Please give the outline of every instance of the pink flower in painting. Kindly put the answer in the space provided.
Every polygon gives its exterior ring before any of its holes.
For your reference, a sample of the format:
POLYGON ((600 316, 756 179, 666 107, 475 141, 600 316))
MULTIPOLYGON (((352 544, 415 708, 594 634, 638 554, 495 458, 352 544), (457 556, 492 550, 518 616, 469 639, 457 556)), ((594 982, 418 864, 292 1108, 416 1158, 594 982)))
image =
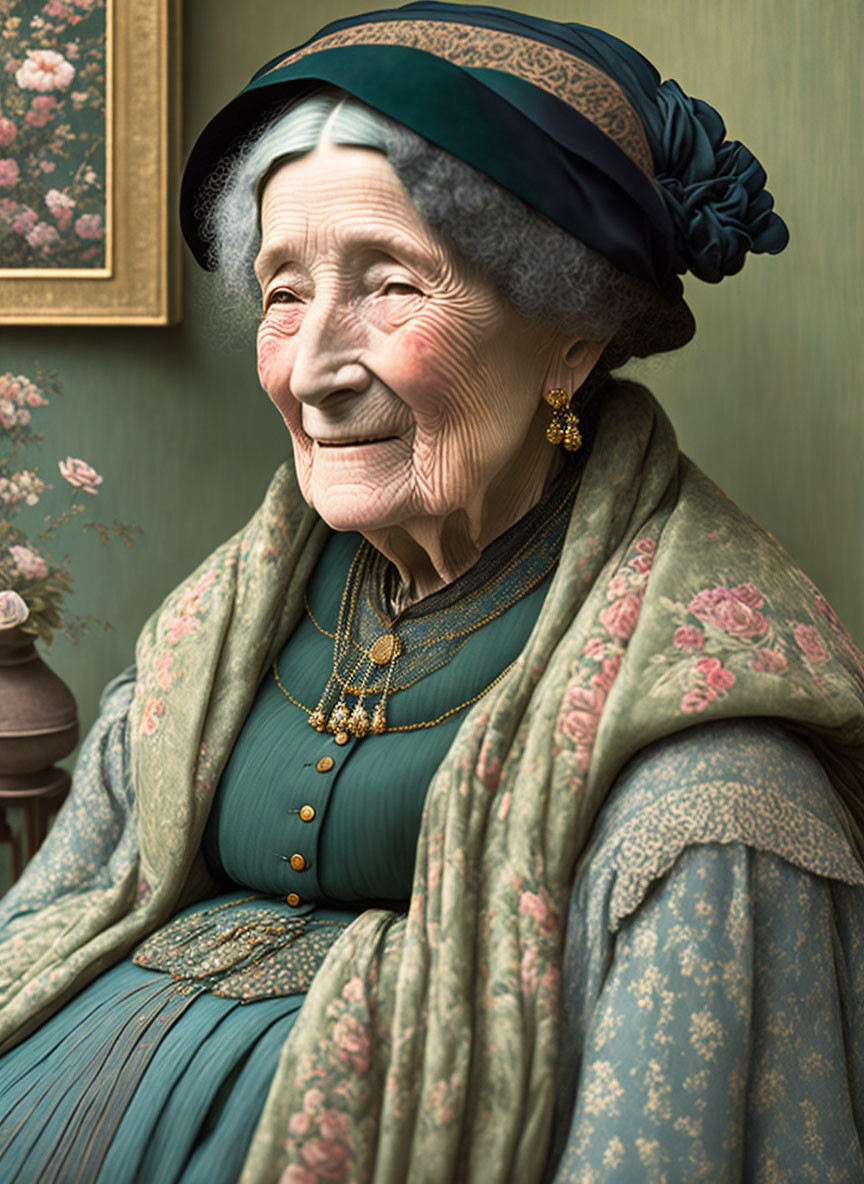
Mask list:
POLYGON ((4 117, 0 117, 0 148, 8 147, 14 141, 16 134, 16 125, 10 120, 4 117))
POLYGON ((775 674, 782 673, 787 669, 787 661, 784 655, 779 651, 767 648, 758 649, 750 663, 752 669, 758 672, 763 672, 775 674))
POLYGON ((103 478, 85 461, 70 456, 64 461, 57 462, 62 476, 73 486, 80 488, 89 493, 98 494, 97 486, 103 482, 103 478))
POLYGON ((48 575, 48 566, 45 560, 37 551, 22 545, 10 545, 8 549, 13 558, 18 571, 25 579, 42 579, 48 575))
POLYGON ((100 214, 84 214, 76 220, 74 226, 75 232, 81 239, 103 239, 105 231, 102 225, 102 219, 100 214))
POLYGON ((688 606, 690 612, 699 619, 716 625, 731 635, 745 639, 767 632, 768 625, 764 617, 749 603, 758 592, 752 585, 742 585, 734 590, 721 585, 711 589, 704 589, 695 595, 688 606), (743 589, 743 597, 737 594, 743 589))
POLYGON ((39 221, 25 236, 26 240, 31 247, 39 249, 44 253, 49 251, 54 244, 59 241, 59 234, 56 228, 45 222, 39 221))
POLYGON ((19 167, 16 161, 10 158, 0 159, 0 186, 13 186, 19 181, 20 175, 19 167))
POLYGON ((72 208, 76 205, 75 200, 65 193, 56 189, 49 189, 45 196, 45 204, 52 213, 56 215, 72 208))
POLYGON ((42 11, 47 15, 62 20, 67 20, 69 16, 73 14, 73 8, 62 0, 47 0, 42 11))
POLYGON ((78 41, 71 41, 64 46, 64 51, 67 58, 71 60, 77 60, 80 55, 80 47, 78 41))
POLYGON ((611 601, 619 598, 625 595, 632 590, 629 574, 625 571, 618 571, 610 582, 607 589, 607 600, 611 601))
POLYGON ((682 649, 689 650, 701 648, 704 643, 704 636, 700 630, 692 626, 681 626, 675 630, 673 637, 673 644, 677 647, 682 649))
POLYGON ((152 695, 146 700, 142 714, 140 729, 143 734, 147 736, 152 736, 156 731, 159 723, 158 718, 164 711, 164 699, 152 695))
POLYGON ((53 116, 57 101, 53 95, 42 95, 34 98, 31 104, 31 108, 27 113, 25 117, 26 122, 32 126, 38 128, 45 127, 53 116))
POLYGON ((718 697, 717 692, 710 687, 697 687, 683 695, 680 705, 681 710, 688 713, 700 712, 704 710, 718 697))
POLYGON ((821 635, 815 627, 802 624, 797 624, 794 628, 793 633, 796 642, 807 660, 811 663, 820 663, 828 660, 829 654, 821 635))
POLYGON ((653 555, 638 555, 629 560, 629 566, 633 572, 642 574, 643 575, 649 572, 653 563, 653 555))
POLYGON ((731 688, 735 683, 735 676, 723 667, 721 662, 715 658, 703 658, 696 663, 696 669, 706 680, 710 686, 723 690, 731 688))
POLYGON ((39 220, 36 212, 27 206, 21 206, 11 224, 12 230, 19 234, 24 235, 28 234, 33 228, 39 220))
POLYGON ((55 171, 57 165, 52 161, 44 160, 39 163, 39 168, 42 173, 49 174, 55 171))
POLYGON ((18 59, 11 59, 5 64, 4 70, 9 73, 14 73, 20 66, 22 62, 18 59))
POLYGON ((74 66, 57 51, 48 49, 39 49, 28 52, 27 57, 15 74, 16 81, 19 87, 43 92, 66 88, 71 84, 76 72, 74 66))
POLYGON ((613 637, 626 641, 632 634, 638 620, 641 602, 640 597, 635 594, 630 593, 609 605, 600 612, 599 617, 601 623, 613 637))
POLYGON ((306 1141, 301 1148, 301 1155, 306 1164, 316 1173, 314 1179, 338 1181, 343 1180, 348 1166, 349 1152, 345 1145, 321 1138, 306 1141))

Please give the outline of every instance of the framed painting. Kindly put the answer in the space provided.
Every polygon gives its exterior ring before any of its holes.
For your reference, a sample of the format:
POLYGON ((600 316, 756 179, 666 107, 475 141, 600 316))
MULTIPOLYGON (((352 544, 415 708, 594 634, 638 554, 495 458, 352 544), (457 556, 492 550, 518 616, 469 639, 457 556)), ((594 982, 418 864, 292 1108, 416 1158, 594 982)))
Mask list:
POLYGON ((170 324, 180 318, 180 265, 175 196, 179 166, 180 110, 180 0, 0 0, 0 324, 170 324))

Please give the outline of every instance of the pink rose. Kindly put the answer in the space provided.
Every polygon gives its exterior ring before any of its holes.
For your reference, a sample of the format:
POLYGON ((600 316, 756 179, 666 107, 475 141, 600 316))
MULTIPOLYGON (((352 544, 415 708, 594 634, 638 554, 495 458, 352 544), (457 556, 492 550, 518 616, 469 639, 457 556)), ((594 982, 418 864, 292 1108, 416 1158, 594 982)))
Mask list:
POLYGON ((105 234, 102 224, 101 214, 84 214, 75 221, 74 226, 75 232, 81 239, 103 239, 105 234))
POLYGON ((626 641, 632 634, 638 620, 641 603, 640 597, 631 593, 615 601, 600 612, 599 617, 601 623, 613 637, 626 641))
POLYGON ((764 617, 747 602, 752 597, 751 588, 755 592, 752 585, 739 586, 746 590, 743 599, 738 595, 739 589, 731 589, 722 585, 717 587, 700 591, 691 601, 688 607, 690 612, 699 619, 716 625, 731 635, 745 639, 767 632, 768 625, 764 617))
POLYGON ((587 746, 593 744, 599 723, 600 714, 607 695, 602 688, 596 686, 587 688, 576 686, 567 689, 559 718, 559 726, 564 735, 579 745, 587 746))
POLYGON ((82 489, 91 494, 97 494, 98 491, 96 487, 102 483, 103 479, 86 461, 68 456, 65 461, 58 462, 58 466, 62 476, 73 486, 82 489))
POLYGON ((312 1113, 319 1109, 324 1104, 325 1096, 323 1092, 320 1088, 314 1087, 309 1089, 304 1093, 303 1104, 305 1110, 312 1113))
POLYGON ((348 1141, 350 1134, 350 1124, 347 1114, 333 1109, 329 1109, 322 1112, 319 1118, 319 1126, 323 1139, 330 1142, 348 1141))
POLYGON ((643 555, 652 556, 656 553, 656 549, 657 545, 655 540, 648 538, 640 540, 635 544, 635 549, 643 555))
POLYGON ((747 582, 732 589, 733 595, 744 603, 753 608, 760 608, 764 603, 764 598, 757 588, 751 582, 747 582))
POLYGON ((637 555, 630 560, 628 565, 633 572, 644 575, 649 572, 653 564, 653 555, 637 555))
POLYGON ((140 729, 143 734, 147 736, 152 736, 156 731, 158 727, 158 716, 164 713, 164 699, 150 695, 146 701, 142 714, 140 729))
POLYGON ((715 658, 704 658, 696 663, 696 670, 704 676, 709 685, 721 689, 729 689, 736 681, 735 676, 723 667, 721 662, 715 658))
POLYGON ((10 187, 16 185, 20 177, 19 167, 17 163, 14 159, 9 158, 5 159, 0 159, 0 185, 10 187))
POLYGON ((53 117, 55 108, 57 104, 56 98, 52 95, 41 95, 32 100, 30 109, 25 116, 25 121, 30 125, 37 128, 43 128, 53 117))
POLYGON ((802 624, 797 624, 794 628, 793 633, 796 642, 807 660, 811 663, 820 663, 828 660, 829 654, 821 635, 815 627, 802 624))
POLYGON ((48 575, 48 565, 42 556, 36 551, 21 545, 11 545, 7 548, 14 560, 19 573, 27 579, 42 579, 48 575))
POLYGON ((588 657, 598 661, 602 660, 608 651, 608 643, 596 638, 592 638, 588 640, 583 648, 583 654, 588 657))
POLYGON ((683 695, 680 705, 682 711, 690 713, 703 711, 718 697, 717 692, 710 687, 697 687, 683 695))
POLYGON ((18 211, 11 224, 12 230, 21 235, 27 235, 36 225, 39 220, 36 212, 27 206, 22 206, 18 211))
POLYGON ((630 580, 626 571, 622 571, 615 574, 609 584, 607 590, 607 600, 613 601, 625 595, 632 590, 630 580))
POLYGON ((348 1149, 345 1145, 329 1141, 322 1138, 305 1141, 301 1148, 301 1156, 309 1167, 317 1174, 317 1178, 336 1181, 343 1180, 348 1166, 349 1154, 348 1149))
POLYGON ((4 117, 0 117, 0 148, 8 147, 14 141, 16 134, 16 125, 10 120, 4 117))
POLYGON ((41 221, 25 234, 25 238, 29 245, 35 248, 40 248, 45 254, 59 239, 59 233, 54 227, 45 222, 41 221))
POLYGON ((599 688, 608 693, 612 686, 618 673, 621 663, 621 654, 616 654, 603 660, 601 671, 596 672, 591 678, 590 682, 593 687, 599 688))
POLYGON ((369 1067, 370 1046, 368 1034, 364 1027, 352 1016, 343 1016, 337 1022, 334 1028, 333 1037, 335 1043, 351 1061, 355 1071, 361 1074, 365 1073, 369 1067))
POLYGON ((288 1130, 293 1137, 301 1138, 307 1134, 311 1128, 312 1124, 312 1118, 307 1112, 306 1111, 296 1112, 290 1117, 288 1124, 288 1130))
POLYGON ((767 648, 758 649, 750 663, 752 669, 759 672, 774 673, 783 673, 787 668, 787 660, 781 652, 767 648))
POLYGON ((344 999, 356 1002, 362 1001, 364 994, 364 990, 363 983, 359 976, 354 975, 345 985, 342 990, 341 994, 344 999))
POLYGON ((675 630, 673 637, 673 643, 676 647, 688 650, 701 648, 704 643, 704 636, 700 630, 692 626, 681 626, 675 630))

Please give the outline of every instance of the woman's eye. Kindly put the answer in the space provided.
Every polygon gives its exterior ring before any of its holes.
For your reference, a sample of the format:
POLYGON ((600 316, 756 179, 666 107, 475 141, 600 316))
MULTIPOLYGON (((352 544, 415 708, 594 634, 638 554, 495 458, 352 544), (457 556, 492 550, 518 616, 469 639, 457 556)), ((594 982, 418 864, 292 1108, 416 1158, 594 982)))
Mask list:
POLYGON ((423 295, 416 286, 405 281, 389 281, 382 286, 382 295, 423 295))
POLYGON ((291 304, 299 302, 298 296, 290 290, 279 288, 269 293, 265 300, 264 307, 266 311, 273 303, 287 304, 291 304))

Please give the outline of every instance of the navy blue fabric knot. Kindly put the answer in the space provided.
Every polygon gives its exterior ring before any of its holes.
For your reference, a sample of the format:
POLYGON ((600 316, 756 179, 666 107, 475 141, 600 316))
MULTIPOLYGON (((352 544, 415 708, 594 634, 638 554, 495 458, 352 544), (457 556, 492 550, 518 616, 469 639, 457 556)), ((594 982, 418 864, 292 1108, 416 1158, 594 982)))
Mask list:
POLYGON ((760 163, 741 142, 724 140, 726 128, 719 113, 704 101, 687 96, 676 82, 668 80, 657 89, 657 102, 662 121, 662 138, 658 153, 657 177, 674 223, 677 255, 676 269, 680 274, 687 270, 706 282, 715 282, 742 269, 747 252, 776 254, 783 250, 790 238, 785 223, 773 210, 773 196, 765 189, 766 175, 760 163))

